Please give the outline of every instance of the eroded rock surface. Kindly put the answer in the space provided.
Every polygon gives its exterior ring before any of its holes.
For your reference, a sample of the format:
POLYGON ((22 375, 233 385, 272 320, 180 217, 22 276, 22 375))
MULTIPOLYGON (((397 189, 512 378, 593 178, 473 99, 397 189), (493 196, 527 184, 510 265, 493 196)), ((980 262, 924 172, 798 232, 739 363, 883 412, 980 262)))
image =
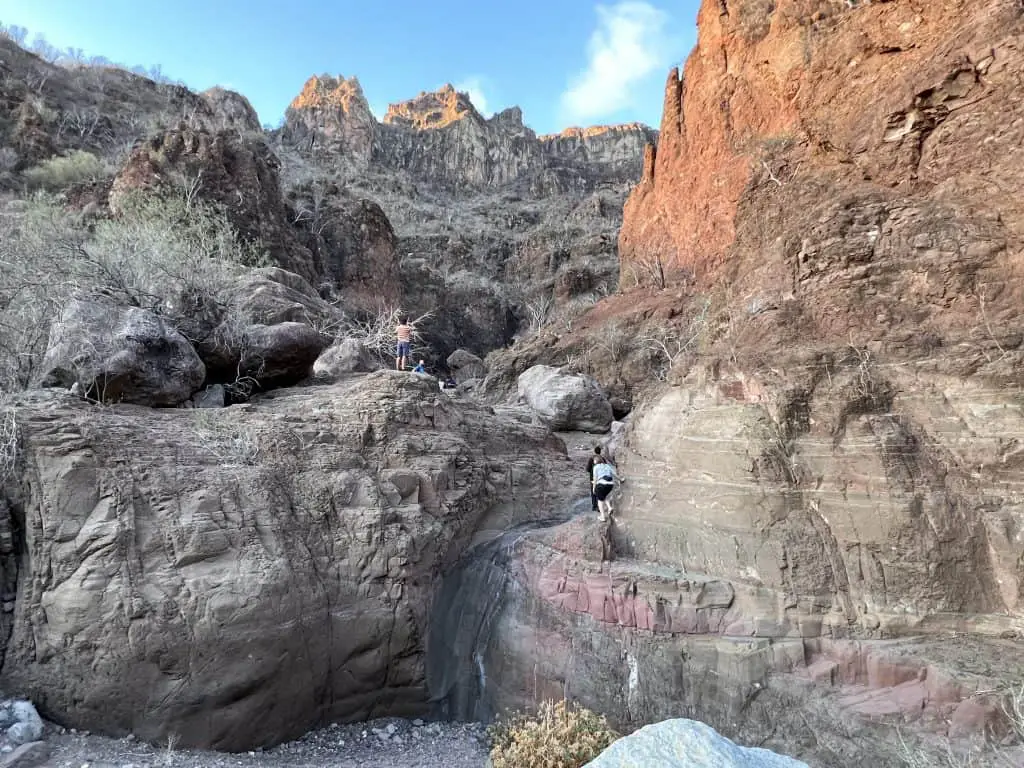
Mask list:
POLYGON ((423 643, 435 578, 461 554, 480 518, 492 513, 523 521, 562 506, 568 460, 546 430, 501 419, 485 408, 451 400, 429 382, 395 372, 379 372, 327 387, 285 390, 246 405, 216 410, 155 411, 122 405, 99 409, 69 395, 45 391, 22 395, 16 412, 25 450, 23 482, 8 489, 24 539, 13 631, 4 651, 4 688, 26 692, 44 715, 68 726, 164 742, 175 733, 183 744, 238 750, 273 744, 335 720, 427 711, 423 643))

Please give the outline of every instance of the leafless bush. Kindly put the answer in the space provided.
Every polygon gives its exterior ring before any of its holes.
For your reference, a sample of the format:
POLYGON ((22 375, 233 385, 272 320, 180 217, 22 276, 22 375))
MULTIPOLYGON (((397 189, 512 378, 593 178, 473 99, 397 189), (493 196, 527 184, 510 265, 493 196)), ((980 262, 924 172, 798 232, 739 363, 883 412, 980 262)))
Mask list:
POLYGON ((1024 682, 1002 692, 1002 708, 1010 732, 1005 738, 997 739, 991 734, 986 734, 984 738, 959 745, 947 739, 942 743, 929 749, 919 742, 910 743, 899 733, 899 757, 905 768, 1019 768, 1024 740, 1024 682))
POLYGON ((107 140, 113 138, 109 130, 105 128, 105 122, 103 116, 95 106, 85 107, 77 105, 71 109, 63 111, 57 121, 58 137, 62 136, 66 133, 70 133, 82 140, 89 139, 95 137, 107 140))
POLYGON ((0 490, 12 475, 16 467, 20 442, 19 432, 14 407, 0 402, 0 490))
POLYGON ((78 183, 97 180, 108 174, 109 170, 100 158, 88 151, 76 150, 65 156, 54 157, 24 171, 23 177, 29 188, 33 190, 60 191, 78 183))
POLYGON ((627 268, 634 282, 634 287, 649 284, 662 289, 667 285, 665 254, 658 250, 645 250, 634 253, 627 263, 627 268))
POLYGON ((613 362, 617 363, 627 358, 630 352, 635 345, 635 336, 621 320, 616 320, 604 327, 595 344, 597 348, 613 362))
POLYGON ((194 202, 188 209, 181 197, 141 196, 125 200, 117 217, 97 223, 91 232, 80 221, 45 196, 37 196, 29 202, 0 212, 0 388, 11 390, 27 387, 46 348, 50 325, 70 297, 87 298, 150 310, 180 327, 204 315, 225 333, 241 325, 229 323, 230 308, 224 303, 228 289, 247 266, 259 263, 259 252, 242 242, 220 209, 194 202))
POLYGON ((696 352, 701 340, 709 331, 710 301, 706 299, 699 303, 699 308, 688 323, 686 329, 670 328, 648 330, 640 339, 640 345, 663 358, 663 364, 658 373, 658 377, 663 380, 667 377, 669 371, 688 355, 696 352))
POLYGON ((525 309, 529 320, 529 331, 534 332, 538 331, 548 319, 551 314, 554 307, 554 301, 552 296, 548 293, 544 293, 531 299, 527 299, 522 303, 525 309))
POLYGON ((0 36, 8 39, 23 47, 28 36, 28 32, 27 28, 21 26, 0 24, 0 36))
POLYGON ((196 429, 199 435, 201 444, 222 468, 245 466, 252 466, 258 463, 262 453, 262 440, 260 434, 251 427, 230 422, 226 420, 223 412, 203 409, 197 409, 194 416, 196 429))
MULTIPOLYGON (((395 358, 396 340, 395 329, 407 314, 399 307, 382 306, 376 312, 357 315, 350 315, 339 309, 338 314, 331 317, 307 318, 311 325, 321 333, 330 337, 336 342, 346 339, 356 339, 381 361, 391 361, 395 358)), ((422 336, 422 328, 433 316, 433 312, 427 312, 412 320, 412 357, 422 357, 426 351, 422 336)))

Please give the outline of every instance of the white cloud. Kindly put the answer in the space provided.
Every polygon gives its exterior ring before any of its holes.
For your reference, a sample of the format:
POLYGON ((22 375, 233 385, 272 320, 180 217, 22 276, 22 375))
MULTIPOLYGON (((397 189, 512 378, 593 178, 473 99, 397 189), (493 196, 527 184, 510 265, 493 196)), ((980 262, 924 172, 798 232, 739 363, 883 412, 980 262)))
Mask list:
POLYGON ((482 80, 479 76, 473 76, 464 79, 459 83, 454 85, 456 91, 468 93, 470 99, 479 113, 485 117, 489 117, 488 104, 488 100, 484 92, 484 86, 482 80))
POLYGON ((588 66, 571 80, 561 97, 562 115, 571 122, 587 122, 610 115, 631 104, 631 90, 634 85, 665 66, 672 45, 667 30, 669 18, 665 12, 641 0, 625 0, 614 5, 597 7, 598 23, 588 42, 588 66))

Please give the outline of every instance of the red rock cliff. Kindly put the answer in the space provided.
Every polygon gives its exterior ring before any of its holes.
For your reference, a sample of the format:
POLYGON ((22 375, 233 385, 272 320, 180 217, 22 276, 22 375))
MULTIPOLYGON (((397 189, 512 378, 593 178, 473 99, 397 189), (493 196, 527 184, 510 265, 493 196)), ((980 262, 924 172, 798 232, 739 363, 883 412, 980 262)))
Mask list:
MULTIPOLYGON (((632 260, 661 257, 666 263, 695 270, 698 280, 712 277, 728 259, 743 225, 742 201, 763 180, 777 191, 791 184, 807 188, 809 180, 825 181, 830 196, 853 186, 909 196, 947 197, 952 184, 965 203, 1012 208, 1009 218, 1019 219, 1019 204, 1007 197, 1019 188, 1019 175, 1013 171, 1019 139, 1010 114, 1020 111, 1013 74, 1019 71, 1020 4, 1009 0, 902 0, 851 4, 843 0, 704 0, 699 15, 699 43, 688 59, 682 78, 675 69, 668 76, 659 147, 627 204, 620 242, 626 282, 632 260)), ((791 228, 785 217, 770 224, 776 235, 791 228)), ((820 203, 820 189, 805 198, 803 205, 820 203)))

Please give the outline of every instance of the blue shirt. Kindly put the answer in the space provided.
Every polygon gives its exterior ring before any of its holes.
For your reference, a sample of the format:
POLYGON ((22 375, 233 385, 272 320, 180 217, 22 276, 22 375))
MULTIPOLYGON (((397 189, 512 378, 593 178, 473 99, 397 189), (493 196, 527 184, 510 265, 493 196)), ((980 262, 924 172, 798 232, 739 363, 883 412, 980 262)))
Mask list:
POLYGON ((596 463, 593 469, 593 481, 598 484, 614 484, 614 480, 618 479, 617 473, 613 465, 606 463, 596 463))

